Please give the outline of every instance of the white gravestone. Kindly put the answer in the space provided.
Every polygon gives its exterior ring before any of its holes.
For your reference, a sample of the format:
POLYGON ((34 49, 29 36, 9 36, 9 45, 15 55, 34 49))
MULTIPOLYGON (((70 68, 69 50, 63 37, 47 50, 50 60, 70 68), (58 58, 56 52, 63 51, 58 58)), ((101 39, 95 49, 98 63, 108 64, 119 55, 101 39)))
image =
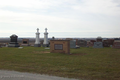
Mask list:
POLYGON ((44 38, 43 47, 49 47, 48 36, 47 28, 45 28, 44 38))
POLYGON ((41 45, 40 44, 39 33, 40 35, 39 31, 39 27, 38 29, 37 27, 36 38, 35 42, 34 47, 40 47, 41 45))

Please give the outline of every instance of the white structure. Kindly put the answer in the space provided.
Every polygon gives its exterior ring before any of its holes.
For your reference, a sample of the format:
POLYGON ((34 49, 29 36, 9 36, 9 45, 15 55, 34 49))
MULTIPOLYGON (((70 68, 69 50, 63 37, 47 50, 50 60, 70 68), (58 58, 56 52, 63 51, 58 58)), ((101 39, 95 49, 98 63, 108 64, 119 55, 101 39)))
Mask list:
POLYGON ((39 27, 38 29, 37 27, 36 38, 35 42, 34 47, 40 47, 41 45, 40 44, 39 33, 40 35, 39 31, 39 27))
POLYGON ((49 47, 48 39, 48 35, 47 28, 45 28, 44 39, 43 46, 45 47, 49 47))

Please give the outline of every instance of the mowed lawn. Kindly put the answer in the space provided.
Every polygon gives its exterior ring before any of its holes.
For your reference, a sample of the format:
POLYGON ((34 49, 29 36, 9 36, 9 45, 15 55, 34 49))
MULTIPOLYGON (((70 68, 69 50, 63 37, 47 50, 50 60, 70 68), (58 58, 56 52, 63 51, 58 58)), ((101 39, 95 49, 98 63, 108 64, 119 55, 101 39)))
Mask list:
POLYGON ((90 47, 90 48, 71 49, 71 55, 58 53, 48 53, 51 51, 42 47, 25 47, 21 49, 15 48, 3 47, 5 48, 0 48, 0 69, 3 70, 13 70, 23 72, 28 72, 35 73, 52 75, 57 76, 67 77, 80 79, 97 80, 120 80, 120 49, 107 48, 103 48, 99 49, 100 48, 94 48, 90 47))

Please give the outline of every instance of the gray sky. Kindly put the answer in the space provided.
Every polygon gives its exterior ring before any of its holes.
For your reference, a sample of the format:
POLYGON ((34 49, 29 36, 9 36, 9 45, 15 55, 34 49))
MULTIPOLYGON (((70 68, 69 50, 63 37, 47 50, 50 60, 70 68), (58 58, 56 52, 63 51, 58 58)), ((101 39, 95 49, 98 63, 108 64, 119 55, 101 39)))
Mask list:
POLYGON ((14 34, 18 35, 18 37, 35 37, 36 29, 39 28, 40 33, 40 37, 44 37, 44 34, 45 28, 48 28, 49 37, 55 36, 56 37, 80 37, 84 38, 95 37, 95 38, 99 36, 104 37, 120 37, 120 0, 0 0, 0 37, 8 37, 14 34))

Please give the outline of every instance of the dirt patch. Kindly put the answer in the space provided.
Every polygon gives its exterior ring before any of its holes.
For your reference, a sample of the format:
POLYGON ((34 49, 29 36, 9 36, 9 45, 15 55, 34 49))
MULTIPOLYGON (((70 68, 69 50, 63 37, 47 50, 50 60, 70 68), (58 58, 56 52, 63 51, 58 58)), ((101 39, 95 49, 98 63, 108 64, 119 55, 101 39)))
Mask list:
POLYGON ((47 53, 51 53, 48 51, 33 51, 33 53, 40 54, 47 53))

